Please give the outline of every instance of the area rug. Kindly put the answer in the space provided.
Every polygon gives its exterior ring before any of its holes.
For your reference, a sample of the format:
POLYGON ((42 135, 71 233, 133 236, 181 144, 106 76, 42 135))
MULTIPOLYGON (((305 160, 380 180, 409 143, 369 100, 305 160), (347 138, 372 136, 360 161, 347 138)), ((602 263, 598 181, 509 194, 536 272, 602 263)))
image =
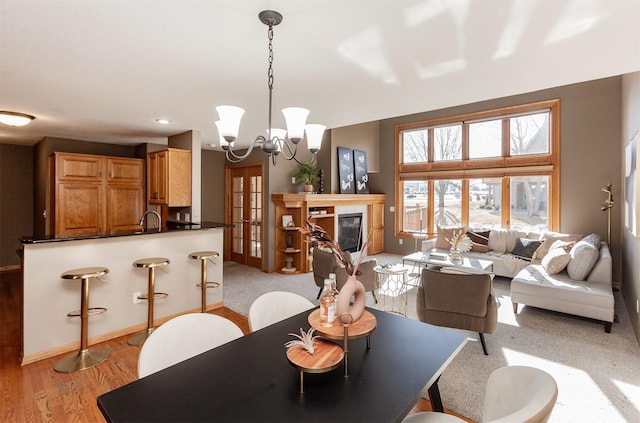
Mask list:
MULTIPOLYGON (((494 335, 486 335, 489 355, 485 356, 476 334, 467 332, 469 341, 443 373, 439 385, 444 407, 480 422, 484 387, 489 375, 495 369, 509 365, 527 365, 545 370, 555 378, 559 388, 559 395, 550 422, 640 422, 640 350, 620 293, 615 293, 617 314, 620 322, 614 323, 610 334, 605 333, 602 325, 594 321, 520 305, 520 312, 514 316, 509 296, 509 279, 495 278, 494 291, 499 301, 498 327, 494 335)), ((265 292, 280 290, 295 292, 318 304, 316 298, 318 291, 311 273, 296 275, 269 274, 227 261, 224 270, 224 282, 223 299, 226 307, 247 316, 252 301, 265 292)), ((381 292, 376 305, 371 294, 367 294, 367 306, 386 309, 391 305, 397 308, 398 298, 387 297, 381 292)), ((406 291, 407 317, 416 319, 415 306, 416 287, 406 291)), ((380 263, 400 263, 401 256, 384 254, 375 256, 380 263)))

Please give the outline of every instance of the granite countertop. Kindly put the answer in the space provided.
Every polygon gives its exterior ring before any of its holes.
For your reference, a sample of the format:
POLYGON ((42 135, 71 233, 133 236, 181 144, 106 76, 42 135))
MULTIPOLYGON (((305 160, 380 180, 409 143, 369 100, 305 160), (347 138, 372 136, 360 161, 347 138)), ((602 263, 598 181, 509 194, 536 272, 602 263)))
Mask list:
POLYGON ((113 234, 104 234, 85 236, 57 237, 52 235, 40 236, 25 236, 21 237, 22 244, 31 244, 51 242, 60 242, 78 240, 108 238, 130 236, 141 236, 180 231, 189 231, 210 229, 219 228, 231 228, 234 226, 218 222, 203 222, 199 223, 181 222, 175 222, 167 221, 167 229, 161 231, 156 228, 152 228, 145 230, 141 230, 133 232, 113 234))

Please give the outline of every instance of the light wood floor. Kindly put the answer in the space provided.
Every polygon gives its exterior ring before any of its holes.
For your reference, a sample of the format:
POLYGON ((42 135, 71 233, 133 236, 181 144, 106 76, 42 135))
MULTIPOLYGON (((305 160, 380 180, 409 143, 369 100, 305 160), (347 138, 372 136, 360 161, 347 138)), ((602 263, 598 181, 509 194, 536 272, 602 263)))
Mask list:
MULTIPOLYGON (((96 397, 137 379, 137 360, 140 348, 128 345, 127 336, 91 346, 100 347, 109 346, 114 350, 108 360, 90 369, 73 373, 58 373, 53 370, 54 365, 60 357, 56 357, 23 366, 19 365, 20 335, 21 273, 17 271, 0 272, 0 422, 6 423, 39 422, 105 422, 96 404, 96 397)), ((227 308, 221 308, 213 312, 229 319, 238 325, 245 334, 249 332, 247 318, 227 308)), ((421 399, 410 413, 432 410, 429 401, 421 399)))

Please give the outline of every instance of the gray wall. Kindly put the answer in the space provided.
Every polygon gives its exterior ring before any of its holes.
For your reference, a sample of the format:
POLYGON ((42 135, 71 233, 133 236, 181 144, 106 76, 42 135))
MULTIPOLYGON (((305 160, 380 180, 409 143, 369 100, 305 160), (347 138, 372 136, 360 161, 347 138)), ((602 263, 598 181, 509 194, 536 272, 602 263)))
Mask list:
MULTIPOLYGON (((622 292, 637 338, 640 343, 640 315, 635 307, 640 296, 640 238, 633 235, 623 224, 621 229, 622 235, 622 292)), ((619 160, 623 169, 625 161, 624 152, 627 145, 632 138, 640 129, 640 72, 622 77, 622 121, 621 152, 619 160)), ((614 198, 615 202, 614 209, 624 223, 624 198, 620 196, 614 198)), ((624 173, 617 184, 621 186, 624 182, 624 173)), ((636 190, 638 190, 638 184, 636 179, 636 190)))
POLYGON ((21 262, 16 250, 21 248, 20 237, 33 233, 33 148, 29 147, 5 144, 0 144, 0 268, 19 266, 21 262))
POLYGON ((202 150, 201 161, 202 159, 201 174, 201 193, 202 221, 219 222, 224 222, 225 214, 224 194, 225 190, 225 169, 226 161, 223 153, 210 150, 202 150))
MULTIPOLYGON (((472 104, 382 121, 380 127, 380 157, 395 157, 394 128, 397 124, 467 113, 551 99, 559 98, 561 106, 561 178, 560 231, 585 234, 596 233, 605 239, 607 235, 607 217, 600 209, 600 204, 606 197, 600 188, 613 181, 613 199, 620 198, 620 188, 621 168, 620 163, 621 147, 619 142, 621 135, 621 76, 576 84, 520 95, 486 101, 472 104)), ((385 212, 385 251, 406 254, 414 251, 414 242, 406 239, 401 246, 394 235, 394 216, 388 209, 394 205, 394 160, 380 160, 380 173, 371 179, 373 191, 387 193, 385 212)), ((620 227, 621 223, 620 214, 612 215, 612 252, 614 259, 614 280, 620 281, 620 227)))

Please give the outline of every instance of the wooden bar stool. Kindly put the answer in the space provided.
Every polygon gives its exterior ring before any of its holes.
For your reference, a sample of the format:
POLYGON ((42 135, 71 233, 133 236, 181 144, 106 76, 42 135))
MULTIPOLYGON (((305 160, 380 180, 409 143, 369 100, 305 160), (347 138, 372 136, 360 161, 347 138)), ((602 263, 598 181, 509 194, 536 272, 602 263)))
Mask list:
POLYGON ((108 310, 103 307, 89 307, 89 279, 101 277, 110 271, 104 267, 89 267, 70 270, 63 273, 60 278, 74 280, 81 279, 82 283, 81 288, 81 309, 68 313, 67 316, 72 317, 80 317, 81 321, 81 326, 80 349, 77 354, 63 358, 56 363, 54 367, 55 371, 68 373, 86 369, 94 366, 106 360, 112 351, 111 348, 88 349, 88 316, 103 313, 108 310))
POLYGON ((148 311, 147 328, 135 334, 127 340, 128 345, 142 345, 153 331, 154 329, 154 301, 157 299, 162 299, 168 297, 168 293, 155 292, 155 268, 164 266, 169 264, 170 262, 168 258, 145 258, 134 261, 133 266, 141 268, 148 268, 148 290, 147 294, 140 295, 138 298, 142 300, 147 300, 148 306, 148 311))
POLYGON ((201 282, 196 285, 201 288, 201 313, 207 313, 206 304, 206 289, 211 288, 216 288, 221 285, 217 282, 207 282, 206 269, 206 261, 208 260, 215 264, 213 258, 219 257, 219 253, 215 251, 201 251, 197 252, 189 253, 189 259, 201 260, 201 282))

